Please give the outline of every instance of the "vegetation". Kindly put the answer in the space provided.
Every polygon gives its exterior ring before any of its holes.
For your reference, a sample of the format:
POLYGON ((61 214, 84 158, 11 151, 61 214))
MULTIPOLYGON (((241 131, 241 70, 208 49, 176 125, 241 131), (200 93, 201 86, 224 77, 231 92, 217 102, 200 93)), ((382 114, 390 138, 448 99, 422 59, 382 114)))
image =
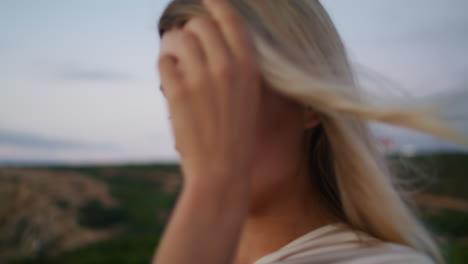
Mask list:
MULTIPOLYGON (((65 263, 70 264, 127 263, 138 264, 149 263, 165 224, 165 219, 157 216, 169 213, 174 204, 177 193, 167 193, 162 190, 162 182, 153 179, 166 173, 181 173, 176 165, 149 165, 135 166, 130 166, 54 167, 56 171, 77 171, 108 183, 112 191, 112 195, 118 200, 120 208, 106 208, 92 201, 85 205, 81 210, 80 223, 93 227, 101 227, 118 223, 124 226, 123 231, 117 236, 109 240, 91 244, 73 251, 64 253, 55 257, 45 257, 15 262, 20 264, 33 263, 52 264, 65 263)), ((466 178, 468 171, 468 155, 462 154, 427 154, 406 160, 420 168, 426 173, 433 176, 428 179, 437 179, 425 188, 425 192, 468 200, 468 182, 466 178)), ((442 246, 449 264, 455 264, 468 263, 468 212, 449 210, 442 210, 424 217, 427 226, 436 233, 444 236, 447 242, 442 246)), ((411 177, 415 170, 404 170, 411 177)), ((392 161, 400 158, 391 156, 392 161)), ((67 207, 66 203, 59 206, 67 207)))
POLYGON ((151 178, 154 173, 178 173, 179 169, 176 165, 154 165, 134 166, 129 166, 55 167, 51 169, 62 171, 77 171, 108 183, 111 189, 112 195, 119 201, 120 208, 106 208, 94 201, 89 202, 81 208, 80 223, 95 228, 102 228, 109 225, 119 223, 124 226, 122 232, 117 236, 109 240, 99 242, 53 257, 42 257, 14 262, 25 264, 29 263, 58 264, 99 264, 104 263, 139 264, 149 264, 166 221, 157 216, 161 214, 167 214, 173 206, 177 193, 169 194, 162 191, 160 182, 151 178), (99 218, 100 214, 103 218, 99 218))
POLYGON ((468 237, 468 212, 465 212, 446 209, 436 214, 431 214, 424 218, 429 227, 434 232, 438 234, 447 236, 456 237, 468 237))
POLYGON ((81 226, 88 227, 94 229, 98 229, 110 227, 123 221, 126 217, 126 213, 123 209, 119 208, 110 208, 103 206, 99 200, 89 200, 88 202, 79 208, 79 212, 78 221, 81 226))

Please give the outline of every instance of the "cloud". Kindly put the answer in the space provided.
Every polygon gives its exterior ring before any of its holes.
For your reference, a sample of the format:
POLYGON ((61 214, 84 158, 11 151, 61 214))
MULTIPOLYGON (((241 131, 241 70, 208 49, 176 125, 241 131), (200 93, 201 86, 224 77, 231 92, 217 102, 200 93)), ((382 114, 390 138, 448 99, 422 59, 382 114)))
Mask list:
POLYGON ((87 142, 73 140, 54 138, 36 134, 16 131, 6 130, 0 130, 0 146, 18 148, 25 149, 48 150, 106 150, 115 149, 116 146, 108 144, 91 143, 87 142))
POLYGON ((110 70, 94 68, 89 67, 69 66, 63 66, 58 68, 56 72, 56 76, 59 80, 68 81, 80 81, 103 82, 125 82, 130 81, 136 79, 132 75, 128 73, 110 70))

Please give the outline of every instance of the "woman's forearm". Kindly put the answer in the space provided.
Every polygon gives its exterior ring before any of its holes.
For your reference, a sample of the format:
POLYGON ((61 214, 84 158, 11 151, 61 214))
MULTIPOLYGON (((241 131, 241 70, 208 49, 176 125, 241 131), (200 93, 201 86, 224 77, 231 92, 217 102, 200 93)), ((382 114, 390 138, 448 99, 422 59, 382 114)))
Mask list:
POLYGON ((204 5, 211 17, 200 16, 191 18, 180 28, 170 30, 165 33, 161 43, 161 52, 158 63, 163 88, 171 115, 171 125, 184 172, 184 188, 161 242, 154 263, 159 264, 231 264, 237 248, 241 233, 249 208, 251 173, 255 156, 255 149, 262 87, 259 67, 256 62, 256 53, 249 32, 243 22, 242 18, 228 0, 204 0, 204 5))
POLYGON ((204 186, 185 186, 179 198, 176 207, 171 217, 170 222, 164 234, 155 257, 153 264, 190 264, 194 263, 215 264, 231 264, 236 251, 242 228, 248 209, 248 185, 233 181, 219 184, 212 183, 204 186))

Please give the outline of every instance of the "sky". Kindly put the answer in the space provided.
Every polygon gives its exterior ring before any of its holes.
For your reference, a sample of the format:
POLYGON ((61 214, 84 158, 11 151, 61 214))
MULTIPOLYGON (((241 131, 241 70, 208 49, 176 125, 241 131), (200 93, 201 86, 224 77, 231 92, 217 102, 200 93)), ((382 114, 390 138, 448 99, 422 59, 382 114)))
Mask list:
MULTIPOLYGON (((168 0, 86 0, 74 1, 52 0, 0 0, 0 161, 22 161, 109 162, 176 161, 165 102, 159 90, 156 62, 159 44, 156 23, 168 0)), ((438 94, 452 88, 468 89, 468 1, 462 0, 322 0, 341 34, 357 73, 367 77, 371 75, 390 81, 410 95, 421 96, 438 94)), ((386 136, 392 137, 401 145, 417 142, 422 146, 437 146, 441 141, 419 135, 404 136, 400 130, 387 129, 386 136)))

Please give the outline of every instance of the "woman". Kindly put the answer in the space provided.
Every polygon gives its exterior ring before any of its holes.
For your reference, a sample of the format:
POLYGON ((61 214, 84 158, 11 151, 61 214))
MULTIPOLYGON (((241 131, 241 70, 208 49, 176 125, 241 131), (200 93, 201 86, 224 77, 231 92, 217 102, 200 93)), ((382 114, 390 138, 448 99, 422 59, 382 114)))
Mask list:
POLYGON ((433 240, 403 201, 384 161, 377 151, 366 122, 373 120, 414 129, 457 140, 457 135, 421 108, 374 105, 365 100, 354 80, 342 43, 328 15, 317 0, 173 0, 165 11, 158 25, 162 39, 158 66, 161 78, 161 88, 167 100, 177 149, 180 155, 184 179, 183 189, 153 262, 158 264, 213 263, 257 264, 280 263, 443 263, 433 240))

